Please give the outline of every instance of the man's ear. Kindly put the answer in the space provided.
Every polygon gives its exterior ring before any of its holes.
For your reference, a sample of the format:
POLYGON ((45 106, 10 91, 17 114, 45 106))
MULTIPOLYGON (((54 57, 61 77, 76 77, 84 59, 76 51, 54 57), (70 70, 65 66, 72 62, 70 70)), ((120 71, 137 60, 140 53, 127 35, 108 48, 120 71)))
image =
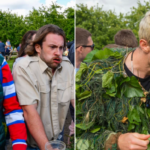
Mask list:
POLYGON ((148 42, 146 40, 142 39, 141 39, 139 43, 140 43, 140 47, 143 51, 143 52, 147 54, 148 53, 150 52, 150 46, 148 42))
POLYGON ((41 46, 39 44, 35 44, 35 49, 38 54, 42 53, 41 52, 41 46))
POLYGON ((75 50, 79 53, 82 53, 83 49, 83 48, 84 47, 80 46, 75 50))

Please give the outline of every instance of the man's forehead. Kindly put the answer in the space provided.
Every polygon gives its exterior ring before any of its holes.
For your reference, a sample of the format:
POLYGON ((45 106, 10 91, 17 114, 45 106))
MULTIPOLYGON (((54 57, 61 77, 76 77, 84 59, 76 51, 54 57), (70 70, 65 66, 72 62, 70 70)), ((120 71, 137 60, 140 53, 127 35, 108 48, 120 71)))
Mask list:
POLYGON ((64 45, 64 40, 63 36, 56 34, 52 33, 48 33, 50 34, 47 34, 44 41, 48 43, 49 44, 57 44, 55 45, 60 44, 64 45))

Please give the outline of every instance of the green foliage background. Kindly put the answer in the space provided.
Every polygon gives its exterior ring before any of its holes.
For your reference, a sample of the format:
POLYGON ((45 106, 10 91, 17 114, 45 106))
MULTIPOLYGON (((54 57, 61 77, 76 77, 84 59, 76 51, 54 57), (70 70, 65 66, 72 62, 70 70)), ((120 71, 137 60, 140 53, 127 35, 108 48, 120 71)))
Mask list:
POLYGON ((76 26, 79 27, 84 28, 91 32, 92 34, 92 38, 95 44, 95 48, 97 49, 101 49, 104 46, 108 44, 113 44, 114 42, 114 36, 119 30, 124 29, 131 29, 135 35, 138 40, 138 35, 139 23, 141 19, 145 14, 146 12, 150 10, 150 3, 145 1, 143 5, 139 0, 138 2, 138 6, 137 8, 133 7, 129 10, 131 11, 126 14, 122 14, 121 12, 118 16, 115 11, 110 10, 108 11, 104 11, 102 6, 97 5, 93 7, 88 8, 87 5, 81 4, 77 4, 76 17, 76 26))
POLYGON ((56 3, 52 3, 52 5, 47 6, 43 6, 43 5, 37 9, 33 8, 29 13, 29 14, 24 17, 25 16, 20 16, 11 12, 10 10, 4 11, 0 10, 0 40, 5 43, 8 38, 11 42, 11 45, 14 47, 18 46, 21 41, 22 38, 25 33, 30 30, 37 30, 42 26, 48 24, 53 24, 57 25, 64 30, 66 35, 66 39, 71 41, 72 40, 74 39, 74 9, 70 7, 65 10, 61 13, 60 11, 61 7, 57 4, 56 3))

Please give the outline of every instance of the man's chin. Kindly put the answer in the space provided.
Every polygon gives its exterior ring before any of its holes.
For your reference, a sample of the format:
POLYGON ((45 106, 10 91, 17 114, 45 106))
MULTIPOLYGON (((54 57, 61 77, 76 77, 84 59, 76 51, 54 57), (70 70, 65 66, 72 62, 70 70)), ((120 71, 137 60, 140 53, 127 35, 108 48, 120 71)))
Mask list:
POLYGON ((47 66, 51 67, 49 68, 55 69, 61 64, 55 64, 51 65, 53 64, 47 66))

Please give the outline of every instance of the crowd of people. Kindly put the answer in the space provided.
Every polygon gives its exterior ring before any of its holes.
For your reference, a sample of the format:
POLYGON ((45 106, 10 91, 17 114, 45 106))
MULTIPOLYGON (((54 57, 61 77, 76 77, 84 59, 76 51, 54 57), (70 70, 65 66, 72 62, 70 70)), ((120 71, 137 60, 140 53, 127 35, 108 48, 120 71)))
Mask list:
MULTIPOLYGON (((56 140, 63 140, 65 120, 69 109, 71 114, 72 120, 70 127, 70 136, 74 134, 74 127, 75 123, 74 116, 75 103, 74 74, 78 73, 81 64, 89 52, 90 53, 94 48, 94 44, 92 38, 92 34, 88 31, 82 28, 76 28, 76 45, 73 40, 72 42, 66 42, 65 32, 59 27, 52 24, 42 26, 38 31, 32 30, 25 33, 19 46, 17 47, 18 55, 13 65, 12 73, 4 57, 13 49, 9 40, 7 40, 5 44, 1 41, 0 42, 0 97, 0 149, 5 150, 7 144, 5 134, 9 132, 12 143, 13 150, 45 150, 45 145, 49 145, 49 150, 56 150, 51 147, 49 141, 56 140), (5 124, 7 125, 9 131, 7 131, 5 124)), ((108 95, 107 90, 111 87, 105 87, 101 85, 97 85, 102 92, 99 96, 100 104, 99 108, 103 107, 103 113, 95 117, 99 119, 99 126, 102 128, 94 136, 97 141, 96 141, 94 146, 98 145, 98 149, 116 149, 125 150, 129 149, 138 150, 136 149, 146 150, 148 146, 150 135, 135 133, 134 132, 139 131, 139 129, 132 127, 132 133, 129 131, 128 124, 130 124, 130 118, 127 118, 129 110, 130 109, 138 108, 141 113, 146 112, 150 107, 149 103, 150 87, 149 81, 150 77, 150 22, 150 10, 143 18, 140 23, 139 30, 139 46, 136 38, 134 34, 131 30, 125 29, 118 31, 114 37, 115 44, 108 44, 103 49, 105 52, 105 48, 110 48, 114 54, 115 53, 122 54, 124 59, 119 60, 119 58, 115 59, 115 68, 119 61, 124 65, 114 72, 121 72, 121 76, 125 82, 126 77, 130 77, 134 76, 143 91, 143 96, 142 98, 136 95, 133 98, 131 103, 131 97, 124 96, 122 92, 121 98, 117 96, 108 95), (123 110, 124 112, 124 118, 120 119, 119 112, 123 110), (110 113, 110 105, 113 109, 112 113, 110 113), (145 108, 139 109, 140 106, 145 108), (105 93, 105 97, 101 95, 105 93), (124 108, 124 102, 126 103, 124 108)), ((95 110, 92 108, 96 102, 90 99, 90 105, 88 106, 88 98, 83 102, 79 101, 85 109, 81 109, 83 115, 88 107, 90 110, 90 112, 95 110)), ((110 68, 113 62, 110 62, 110 58, 106 58, 97 63, 101 69, 110 68)), ((149 127, 150 116, 145 114, 141 117, 146 117, 145 124, 149 127)), ((141 129, 143 132, 143 123, 140 121, 137 123, 141 124, 141 129)), ((99 80, 102 84, 103 77, 99 75, 99 80)), ((86 80, 89 75, 88 73, 82 78, 86 80)), ((106 73, 113 71, 107 69, 106 73)), ((135 91, 134 87, 128 87, 135 91)), ((93 83, 97 84, 97 79, 93 83)), ((87 72, 91 72, 90 68, 87 72)), ((150 132, 150 128, 146 129, 150 132)), ((134 118, 132 123, 135 123, 134 118)), ((97 115, 99 113, 92 113, 97 115)), ((97 75, 97 73, 92 76, 97 75)), ((90 135, 87 139, 91 137, 90 135)))
POLYGON ((15 51, 19 52, 19 51, 21 47, 21 42, 18 47, 13 49, 13 48, 11 44, 9 39, 8 39, 5 44, 1 41, 0 42, 0 53, 3 57, 4 56, 5 59, 8 59, 5 57, 9 56, 10 52, 14 50, 15 51))

